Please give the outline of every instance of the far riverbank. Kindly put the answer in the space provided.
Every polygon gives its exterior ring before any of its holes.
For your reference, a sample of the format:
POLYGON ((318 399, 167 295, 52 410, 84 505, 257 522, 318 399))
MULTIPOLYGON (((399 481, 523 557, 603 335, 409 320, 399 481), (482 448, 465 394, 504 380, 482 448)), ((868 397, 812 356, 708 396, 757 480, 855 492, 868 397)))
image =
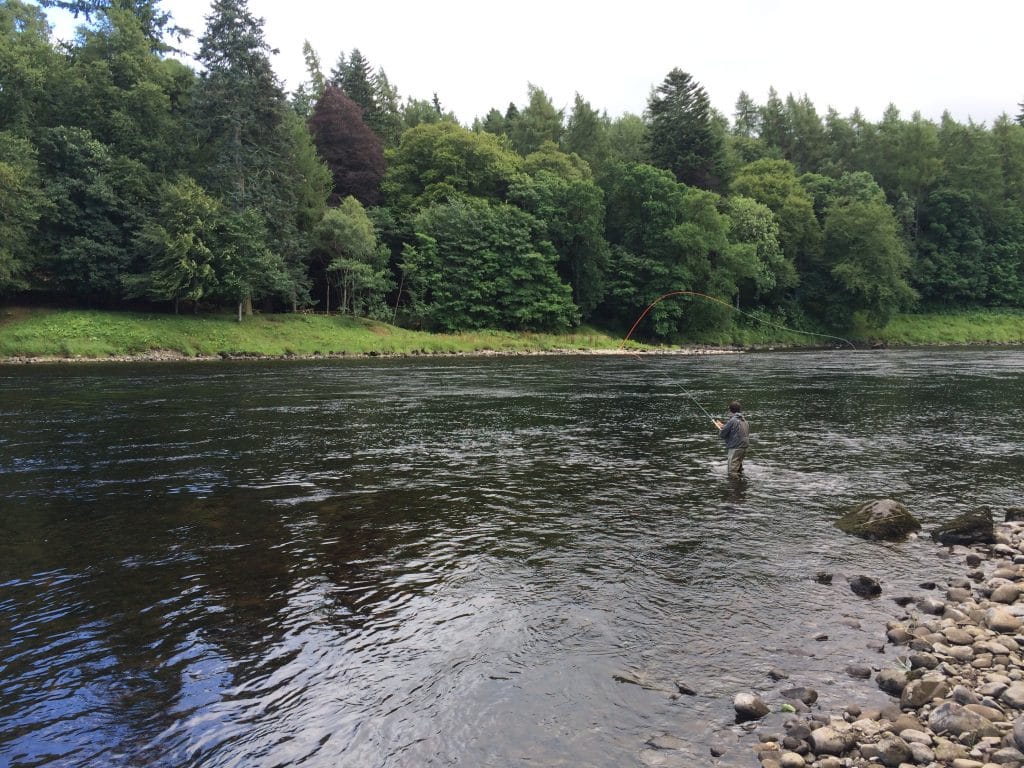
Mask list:
POLYGON ((902 315, 881 329, 853 329, 841 337, 798 333, 767 324, 737 326, 725 333, 686 341, 679 345, 651 346, 632 341, 623 344, 621 337, 607 331, 583 327, 567 334, 491 331, 442 334, 410 330, 368 319, 310 314, 255 315, 238 324, 233 315, 182 316, 88 310, 61 310, 0 307, 0 363, 29 363, 63 361, 124 361, 128 362, 235 359, 315 359, 371 356, 658 353, 663 354, 714 354, 783 348, 817 348, 848 343, 859 347, 961 345, 1024 345, 1024 312, 981 311, 951 315, 902 315))

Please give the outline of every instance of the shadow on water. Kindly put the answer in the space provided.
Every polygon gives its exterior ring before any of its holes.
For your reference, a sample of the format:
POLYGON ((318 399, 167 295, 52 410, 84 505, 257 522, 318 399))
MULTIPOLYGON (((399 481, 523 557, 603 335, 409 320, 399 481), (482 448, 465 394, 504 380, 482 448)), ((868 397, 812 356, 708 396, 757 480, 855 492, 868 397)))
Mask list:
POLYGON ((740 690, 776 690, 766 671, 776 666, 791 672, 790 683, 819 687, 822 706, 871 701, 879 693, 844 679, 849 661, 885 663, 871 647, 894 609, 890 598, 959 569, 922 540, 888 545, 848 539, 830 524, 839 512, 866 498, 896 495, 930 526, 981 503, 996 509, 1016 503, 1023 460, 1008 413, 1021 408, 1021 352, 955 352, 816 353, 696 358, 568 358, 0 369, 0 670, 0 762, 13 765, 234 765, 391 766, 539 764, 613 766, 662 759, 644 751, 652 736, 670 733, 688 746, 675 757, 700 763, 712 742, 733 747, 722 764, 755 765, 745 734, 732 723, 731 697, 740 690), (721 442, 681 387, 714 414, 735 396, 743 401, 754 432, 743 478, 728 479, 721 442), (852 598, 843 579, 861 572, 880 578, 886 593, 874 602, 852 598), (831 585, 814 581, 819 570, 835 574, 831 585))

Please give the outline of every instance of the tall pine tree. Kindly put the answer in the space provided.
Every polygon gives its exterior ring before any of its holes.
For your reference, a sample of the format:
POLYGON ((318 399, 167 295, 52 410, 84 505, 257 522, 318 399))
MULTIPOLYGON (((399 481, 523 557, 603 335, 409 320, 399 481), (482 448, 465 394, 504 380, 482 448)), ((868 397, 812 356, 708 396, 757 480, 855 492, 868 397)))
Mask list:
POLYGON ((272 69, 262 21, 250 13, 246 0, 214 0, 204 36, 200 40, 199 61, 206 67, 195 93, 193 120, 197 152, 196 178, 209 190, 223 199, 239 225, 226 228, 228 237, 245 235, 245 242, 232 249, 231 280, 223 280, 239 294, 232 296, 242 307, 260 295, 275 294, 286 298, 294 307, 301 299, 304 269, 299 207, 308 207, 321 180, 295 172, 305 148, 297 141, 284 93, 272 69))
POLYGON ((649 98, 647 112, 649 123, 649 154, 654 165, 671 171, 679 182, 705 189, 716 190, 722 187, 724 180, 724 144, 722 135, 715 130, 709 98, 705 90, 690 74, 675 67, 649 98))

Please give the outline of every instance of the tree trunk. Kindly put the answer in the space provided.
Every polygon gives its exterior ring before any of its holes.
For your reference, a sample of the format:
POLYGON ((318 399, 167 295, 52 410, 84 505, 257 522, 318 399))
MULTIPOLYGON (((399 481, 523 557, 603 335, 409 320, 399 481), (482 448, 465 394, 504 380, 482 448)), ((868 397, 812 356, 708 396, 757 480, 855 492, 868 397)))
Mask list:
POLYGON ((179 296, 176 295, 174 298, 174 314, 177 315, 179 314, 179 296))
POLYGON ((244 314, 247 316, 252 316, 253 312, 252 301, 251 296, 246 296, 243 300, 243 304, 244 314))
POLYGON ((241 299, 238 304, 237 320, 241 324, 242 320, 243 303, 241 299))
POLYGON ((401 276, 401 279, 397 294, 392 323, 394 325, 397 321, 397 315, 402 292, 404 286, 404 282, 405 274, 403 269, 401 276))

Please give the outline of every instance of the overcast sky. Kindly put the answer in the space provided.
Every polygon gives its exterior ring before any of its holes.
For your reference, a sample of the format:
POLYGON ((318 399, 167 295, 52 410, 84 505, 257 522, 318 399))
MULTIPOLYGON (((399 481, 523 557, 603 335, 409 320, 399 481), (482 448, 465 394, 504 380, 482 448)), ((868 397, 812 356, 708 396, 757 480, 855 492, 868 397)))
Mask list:
MULTIPOLYGON (((495 106, 504 113, 508 103, 526 104, 528 82, 541 87, 568 115, 576 92, 613 118, 625 112, 642 114, 651 89, 675 66, 688 72, 705 87, 714 106, 731 118, 740 90, 763 104, 772 85, 782 96, 807 94, 823 116, 830 105, 846 116, 857 107, 874 122, 891 102, 908 118, 915 110, 936 121, 947 108, 957 120, 991 123, 1003 111, 1015 116, 1024 97, 1024 68, 1020 54, 1024 6, 1019 0, 866 0, 843 4, 819 0, 744 0, 692 2, 657 0, 629 0, 603 8, 596 2, 444 0, 395 0, 348 2, 333 0, 249 0, 251 12, 265 20, 266 41, 280 52, 274 57, 275 70, 289 90, 306 78, 301 45, 309 39, 328 74, 340 54, 358 47, 374 68, 382 67, 402 97, 430 99, 433 93, 466 125, 495 106)), ((201 36, 210 0, 163 0, 177 22, 201 36)), ((69 38, 71 26, 60 21, 55 35, 69 38)))

